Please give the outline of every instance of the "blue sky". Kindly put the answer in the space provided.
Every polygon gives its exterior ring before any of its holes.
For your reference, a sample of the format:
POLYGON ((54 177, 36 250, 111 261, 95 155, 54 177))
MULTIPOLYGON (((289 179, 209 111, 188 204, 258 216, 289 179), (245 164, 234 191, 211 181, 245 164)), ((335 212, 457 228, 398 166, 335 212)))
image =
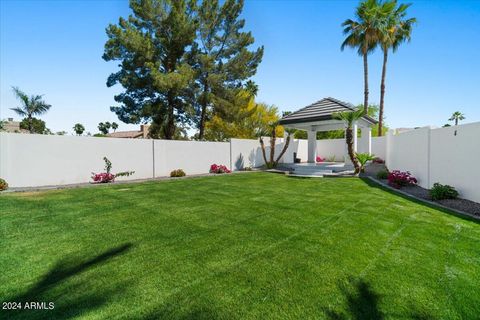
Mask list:
MULTIPOLYGON (((121 91, 120 87, 106 88, 106 77, 116 69, 116 62, 107 63, 101 59, 106 38, 105 28, 108 24, 117 22, 119 16, 128 16, 128 1, 1 1, 0 3, 0 118, 17 117, 9 108, 19 105, 11 91, 11 86, 18 86, 28 93, 45 94, 45 100, 54 107, 43 118, 52 131, 66 130, 70 133, 75 122, 83 123, 90 132, 95 133, 99 121, 118 121, 121 131, 139 126, 122 124, 108 108, 114 104, 113 95, 121 91)), ((257 100, 275 105, 281 110, 295 110, 324 97, 330 96, 357 104, 363 101, 363 74, 361 58, 352 50, 339 51, 343 37, 340 25, 342 21, 353 16, 357 1, 247 1, 242 15, 246 18, 246 29, 252 31, 257 43, 265 46, 265 54, 255 79, 260 89, 257 100)), ((480 1, 413 1, 409 12, 419 20, 410 43, 403 46, 389 60, 387 79, 386 120, 390 127, 410 127, 428 125, 443 126, 453 111, 460 110, 467 116, 466 122, 480 121, 480 10, 480 1)), ((377 52, 370 56, 370 101, 379 102, 379 86, 382 57, 377 52)))

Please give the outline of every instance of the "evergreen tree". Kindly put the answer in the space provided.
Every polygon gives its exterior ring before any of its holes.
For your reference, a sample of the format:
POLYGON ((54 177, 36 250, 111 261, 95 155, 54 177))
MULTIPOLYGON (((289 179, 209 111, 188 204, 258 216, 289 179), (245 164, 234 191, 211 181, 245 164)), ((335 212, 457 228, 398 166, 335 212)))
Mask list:
POLYGON ((120 18, 118 24, 112 24, 108 26, 107 31, 108 40, 105 45, 104 60, 109 61, 120 61, 120 70, 110 75, 106 85, 110 87, 116 84, 121 84, 125 90, 120 94, 115 96, 115 100, 122 105, 110 108, 124 122, 129 123, 152 122, 150 129, 150 136, 172 139, 178 125, 183 125, 189 121, 188 105, 185 98, 187 89, 193 78, 192 68, 185 61, 185 53, 193 43, 195 35, 196 25, 193 17, 196 3, 192 0, 130 0, 130 7, 133 12, 127 19, 120 18))
POLYGON ((246 21, 239 18, 243 8, 243 0, 226 0, 223 5, 219 5, 219 0, 203 0, 198 7, 197 14, 198 25, 196 33, 196 40, 189 55, 189 60, 195 71, 195 79, 193 99, 196 112, 196 123, 199 130, 198 139, 204 139, 205 123, 221 109, 229 108, 238 93, 237 89, 246 86, 256 94, 257 88, 253 81, 246 81, 254 75, 263 56, 263 46, 251 52, 248 47, 254 43, 254 39, 250 32, 242 31, 246 21))
POLYGON ((85 128, 82 124, 78 123, 76 123, 73 128, 74 132, 78 135, 82 135, 85 130, 85 128))

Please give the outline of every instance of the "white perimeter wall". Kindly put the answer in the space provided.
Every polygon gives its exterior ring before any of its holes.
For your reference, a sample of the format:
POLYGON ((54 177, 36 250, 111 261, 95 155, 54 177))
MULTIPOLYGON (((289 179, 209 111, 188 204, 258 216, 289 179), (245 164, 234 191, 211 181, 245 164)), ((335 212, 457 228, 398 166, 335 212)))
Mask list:
POLYGON ((134 178, 149 178, 153 176, 152 140, 134 140, 107 138, 22 134, 8 133, 0 133, 0 176, 7 181, 11 187, 57 185, 88 182, 91 176, 91 172, 103 172, 104 164, 103 157, 107 156, 113 163, 113 172, 130 171, 135 171, 134 178))
POLYGON ((387 165, 390 170, 398 169, 404 171, 410 171, 419 181, 422 187, 429 188, 436 182, 453 186, 459 191, 461 197, 480 203, 480 171, 478 167, 480 156, 480 122, 437 129, 422 128, 394 135, 389 134, 387 146, 387 165))
MULTIPOLYGON (((106 156, 114 163, 112 172, 135 171, 134 176, 119 179, 137 179, 167 176, 172 170, 181 168, 188 174, 208 173, 211 163, 223 164, 235 170, 240 170, 245 167, 258 167, 264 164, 260 146, 258 140, 234 139, 229 142, 209 142, 127 139, 0 133, 0 176, 6 180, 11 187, 20 187, 57 185, 90 182, 91 172, 102 172, 104 167, 103 157, 106 156)), ((436 129, 422 128, 394 135, 390 133, 386 137, 372 138, 372 153, 381 158, 386 159, 388 168, 411 172, 418 178, 420 186, 428 188, 436 182, 453 185, 460 193, 461 197, 480 202, 480 171, 477 167, 480 156, 480 122, 453 127, 436 129)), ((342 161, 344 154, 344 139, 317 140, 317 151, 320 156, 328 157, 335 155, 336 159, 342 161)), ((304 163, 307 159, 308 144, 306 140, 292 140, 289 147, 280 162, 292 163, 294 151, 304 163)), ((284 139, 278 138, 276 147, 275 158, 284 146, 284 139)), ((269 157, 269 137, 264 139, 269 157)))

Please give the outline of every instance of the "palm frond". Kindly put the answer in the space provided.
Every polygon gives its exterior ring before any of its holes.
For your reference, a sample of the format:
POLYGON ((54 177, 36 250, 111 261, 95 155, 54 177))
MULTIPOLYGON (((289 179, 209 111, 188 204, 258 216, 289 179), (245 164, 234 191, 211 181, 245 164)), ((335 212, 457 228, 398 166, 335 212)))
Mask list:
POLYGON ((27 114, 22 108, 17 107, 15 108, 9 108, 20 116, 24 117, 28 115, 27 114))

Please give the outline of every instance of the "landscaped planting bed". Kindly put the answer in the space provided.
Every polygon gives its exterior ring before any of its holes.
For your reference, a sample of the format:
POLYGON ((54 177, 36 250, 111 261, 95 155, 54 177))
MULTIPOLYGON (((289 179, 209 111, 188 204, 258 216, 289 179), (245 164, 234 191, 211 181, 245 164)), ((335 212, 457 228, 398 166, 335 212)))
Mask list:
POLYGON ((200 319, 318 318, 343 319, 417 318, 428 319, 476 318, 480 312, 480 228, 478 223, 409 200, 357 178, 327 179, 303 179, 264 173, 248 173, 130 184, 109 185, 56 191, 0 194, 0 264, 3 276, 0 285, 0 300, 24 303, 28 301, 54 302, 54 310, 1 311, 0 318, 50 319, 63 318, 109 319, 114 318, 154 319, 163 318, 200 319))

